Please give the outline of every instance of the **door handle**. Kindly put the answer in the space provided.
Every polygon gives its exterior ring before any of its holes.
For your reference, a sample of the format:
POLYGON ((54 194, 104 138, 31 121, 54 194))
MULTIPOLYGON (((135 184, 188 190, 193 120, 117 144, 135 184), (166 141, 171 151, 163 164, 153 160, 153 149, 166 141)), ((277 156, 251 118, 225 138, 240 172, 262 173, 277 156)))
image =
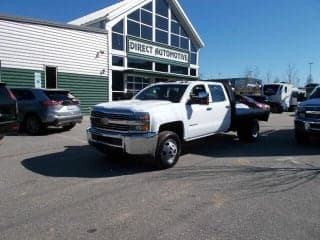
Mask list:
POLYGON ((205 110, 210 111, 212 110, 212 107, 209 107, 205 110))

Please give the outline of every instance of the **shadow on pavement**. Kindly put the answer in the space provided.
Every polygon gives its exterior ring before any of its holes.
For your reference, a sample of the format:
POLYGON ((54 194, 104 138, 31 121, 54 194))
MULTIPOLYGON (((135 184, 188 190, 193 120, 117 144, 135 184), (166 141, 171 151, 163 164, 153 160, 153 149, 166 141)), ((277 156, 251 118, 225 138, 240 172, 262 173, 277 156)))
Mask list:
MULTIPOLYGON (((47 176, 58 177, 77 177, 90 178, 109 177, 141 173, 155 170, 148 160, 138 158, 125 161, 122 159, 113 159, 104 155, 99 153, 89 146, 78 146, 76 147, 67 147, 64 151, 23 160, 22 165, 31 171, 47 176)), ((293 138, 293 130, 281 130, 269 134, 269 136, 262 137, 261 141, 254 143, 242 143, 236 140, 234 135, 223 135, 211 137, 187 144, 184 147, 185 154, 189 153, 203 156, 214 157, 209 161, 214 161, 214 158, 241 157, 258 157, 281 156, 290 156, 319 155, 320 152, 319 143, 315 142, 309 145, 298 145, 293 138)), ((233 172, 266 173, 270 172, 270 174, 279 173, 285 173, 286 169, 253 168, 238 168, 226 171, 233 172)), ((211 174, 216 177, 218 171, 225 172, 225 169, 217 167, 212 169, 208 166, 197 168, 195 161, 194 173, 198 178, 204 175, 211 174)), ((291 175, 296 172, 300 174, 301 170, 294 171, 294 168, 287 171, 291 175)), ((182 174, 188 173, 188 169, 180 169, 182 174)), ((175 167, 170 173, 177 171, 180 168, 175 167)), ((313 169, 308 171, 313 172, 313 169)))
POLYGON ((239 142, 234 135, 223 135, 210 137, 194 142, 186 144, 184 148, 184 154, 190 153, 204 156, 220 158, 239 157, 260 157, 283 156, 320 155, 320 146, 319 141, 311 140, 311 142, 303 145, 297 144, 294 138, 294 130, 290 129, 286 130, 280 130, 268 133, 266 137, 263 133, 260 141, 253 143, 247 143, 239 142))
POLYGON ((132 159, 128 160, 111 158, 99 153, 89 146, 77 146, 75 147, 66 147, 65 151, 50 154, 27 159, 23 160, 21 163, 24 167, 31 171, 42 175, 54 177, 68 177, 91 178, 101 178, 118 176, 146 172, 154 170, 150 163, 140 163, 145 159, 132 159))

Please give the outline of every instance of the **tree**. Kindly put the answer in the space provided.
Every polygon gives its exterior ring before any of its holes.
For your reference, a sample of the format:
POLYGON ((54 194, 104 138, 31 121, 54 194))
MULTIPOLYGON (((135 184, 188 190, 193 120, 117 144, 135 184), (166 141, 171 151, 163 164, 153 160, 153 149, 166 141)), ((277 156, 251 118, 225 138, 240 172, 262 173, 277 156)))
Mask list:
POLYGON ((244 72, 244 76, 247 78, 258 78, 260 76, 260 72, 259 67, 255 66, 253 67, 246 67, 245 71, 244 72))
POLYGON ((270 83, 272 78, 272 75, 271 71, 268 71, 266 74, 266 83, 270 83))
POLYGON ((297 71, 294 65, 290 64, 289 64, 287 68, 286 73, 287 79, 290 84, 294 84, 296 82, 297 76, 297 71))

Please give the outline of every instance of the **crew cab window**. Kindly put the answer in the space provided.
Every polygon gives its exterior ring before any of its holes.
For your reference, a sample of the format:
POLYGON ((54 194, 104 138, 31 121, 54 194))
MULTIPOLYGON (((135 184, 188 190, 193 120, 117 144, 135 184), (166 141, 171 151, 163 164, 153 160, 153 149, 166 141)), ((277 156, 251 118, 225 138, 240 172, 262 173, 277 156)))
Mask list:
POLYGON ((203 85, 198 85, 194 86, 191 92, 191 95, 196 96, 198 96, 200 92, 206 92, 205 86, 203 85))
POLYGON ((218 85, 209 85, 209 89, 211 94, 212 100, 214 102, 222 102, 226 100, 226 98, 222 87, 218 85))

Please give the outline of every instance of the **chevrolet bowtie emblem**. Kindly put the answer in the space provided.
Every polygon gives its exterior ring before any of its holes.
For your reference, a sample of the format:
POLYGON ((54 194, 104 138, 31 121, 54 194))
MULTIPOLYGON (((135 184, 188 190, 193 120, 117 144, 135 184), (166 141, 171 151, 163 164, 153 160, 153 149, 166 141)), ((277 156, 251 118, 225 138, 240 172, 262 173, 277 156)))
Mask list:
POLYGON ((102 124, 107 125, 109 124, 109 122, 108 118, 102 118, 101 121, 102 124))

